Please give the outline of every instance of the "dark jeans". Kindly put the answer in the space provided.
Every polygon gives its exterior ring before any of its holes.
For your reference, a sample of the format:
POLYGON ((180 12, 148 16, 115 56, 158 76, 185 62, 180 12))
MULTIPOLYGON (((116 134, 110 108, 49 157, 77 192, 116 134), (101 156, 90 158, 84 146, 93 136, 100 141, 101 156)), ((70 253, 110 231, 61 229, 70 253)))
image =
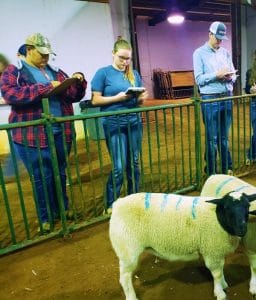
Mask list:
POLYGON ((248 150, 247 153, 247 157, 252 160, 255 160, 256 158, 256 98, 253 97, 251 102, 250 105, 250 113, 252 129, 251 146, 248 150))
MULTIPOLYGON (((51 154, 49 148, 41 148, 40 151, 36 148, 32 147, 26 147, 20 144, 14 143, 15 148, 23 162, 28 172, 32 171, 31 177, 34 183, 38 206, 39 216, 41 222, 48 222, 50 218, 54 218, 59 217, 59 207, 57 197, 54 177, 52 159, 51 154), (43 177, 46 184, 47 194, 45 191, 43 184, 43 177), (42 169, 41 171, 40 164, 40 154, 42 161, 42 169), (48 201, 49 207, 47 204, 48 201)), ((56 151, 58 160, 59 173, 60 177, 63 197, 65 211, 68 209, 68 200, 66 192, 66 175, 65 171, 66 167, 66 161, 64 149, 63 144, 62 135, 63 134, 59 133, 54 135, 56 151)), ((69 155, 71 148, 71 143, 67 143, 67 151, 69 155)))
POLYGON ((112 162, 112 170, 107 181, 106 192, 107 207, 112 207, 113 201, 119 197, 124 177, 124 173, 126 173, 127 181, 127 193, 129 194, 138 192, 139 188, 140 171, 139 166, 139 157, 141 148, 142 134, 142 123, 136 116, 136 120, 126 124, 108 121, 103 123, 103 125, 107 146, 112 162))
MULTIPOLYGON (((229 148, 229 130, 231 125, 232 117, 232 103, 231 99, 226 101, 207 103, 202 103, 202 107, 203 121, 205 125, 206 135, 206 140, 205 159, 207 164, 206 167, 206 171, 209 175, 217 173, 217 150, 220 156, 221 162, 221 168, 220 172, 224 174, 227 173, 227 170, 232 170, 232 163, 231 156, 229 148)), ((216 98, 209 95, 204 95, 206 96, 202 96, 202 100, 207 100, 211 99, 216 98)))

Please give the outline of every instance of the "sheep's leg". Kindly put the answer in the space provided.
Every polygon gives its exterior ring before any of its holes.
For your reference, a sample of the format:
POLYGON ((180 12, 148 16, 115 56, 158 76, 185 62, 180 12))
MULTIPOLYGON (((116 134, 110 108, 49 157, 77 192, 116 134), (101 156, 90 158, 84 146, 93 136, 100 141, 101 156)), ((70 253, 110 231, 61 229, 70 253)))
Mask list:
POLYGON ((251 294, 255 296, 256 294, 256 253, 250 253, 249 255, 248 253, 248 257, 250 262, 251 276, 250 283, 249 287, 250 286, 249 290, 251 294))
POLYGON ((228 286, 228 285, 225 280, 223 272, 224 263, 224 259, 221 258, 216 260, 217 259, 212 260, 214 259, 205 258, 205 263, 207 267, 210 271, 213 277, 214 283, 214 294, 217 298, 217 300, 225 300, 226 298, 226 294, 224 291, 228 286))
POLYGON ((120 267, 120 283, 122 287, 127 300, 137 300, 137 299, 133 285, 132 280, 132 276, 137 266, 138 258, 131 261, 132 260, 127 261, 123 260, 120 259, 120 263, 119 261, 120 267))
MULTIPOLYGON (((136 235, 133 227, 130 231, 129 226, 124 223, 121 228, 119 223, 114 218, 114 223, 112 218, 112 223, 110 223, 110 237, 113 248, 115 252, 119 259, 120 280, 119 280, 125 294, 126 300, 137 300, 135 292, 132 281, 133 272, 134 272, 137 266, 140 254, 144 251, 144 247, 142 246, 140 240, 136 239, 136 235)), ((111 217, 115 217, 114 213, 111 217)))

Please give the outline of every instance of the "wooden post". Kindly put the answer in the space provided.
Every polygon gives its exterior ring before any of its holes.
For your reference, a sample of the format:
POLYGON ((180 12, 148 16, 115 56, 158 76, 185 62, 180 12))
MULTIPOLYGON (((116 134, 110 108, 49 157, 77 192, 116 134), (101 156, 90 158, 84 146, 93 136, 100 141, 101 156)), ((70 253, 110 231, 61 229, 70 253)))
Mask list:
POLYGON ((133 66, 139 73, 140 71, 140 67, 138 51, 137 34, 136 29, 135 18, 133 13, 132 4, 132 0, 129 0, 128 3, 128 7, 129 15, 128 13, 129 18, 130 28, 131 39, 131 43, 133 50, 133 66))
MULTIPOLYGON (((231 17, 232 23, 231 21, 232 27, 232 51, 233 61, 234 65, 237 70, 241 71, 241 1, 239 0, 233 0, 231 6, 231 17)), ((241 95, 242 93, 241 76, 239 76, 234 87, 234 95, 241 95)))

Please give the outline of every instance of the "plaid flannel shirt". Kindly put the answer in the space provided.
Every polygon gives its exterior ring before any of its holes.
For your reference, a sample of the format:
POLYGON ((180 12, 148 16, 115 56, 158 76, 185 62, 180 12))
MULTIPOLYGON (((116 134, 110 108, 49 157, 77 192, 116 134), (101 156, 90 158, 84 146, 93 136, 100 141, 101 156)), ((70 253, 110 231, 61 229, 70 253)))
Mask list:
MULTIPOLYGON (((7 104, 11 105, 11 112, 9 118, 9 123, 22 122, 36 120, 41 118, 42 110, 42 99, 54 88, 50 82, 45 84, 37 83, 34 78, 24 64, 20 69, 13 65, 9 65, 2 74, 0 82, 0 86, 2 94, 7 104)), ((39 142, 40 147, 47 147, 48 144, 46 130, 43 125, 38 125, 35 130, 34 126, 25 127, 25 130, 21 128, 16 128, 12 129, 12 136, 15 143, 24 144, 24 140, 23 136, 25 131, 25 137, 27 145, 35 148, 39 142)), ((73 115, 73 110, 72 103, 80 101, 84 97, 87 84, 85 80, 82 82, 78 82, 74 85, 72 85, 64 92, 58 95, 63 116, 73 115)), ((55 70, 51 68, 55 80, 62 82, 68 77, 61 69, 55 70)), ((71 133, 71 122, 68 121, 64 123, 66 142, 71 142, 72 138, 71 133)))

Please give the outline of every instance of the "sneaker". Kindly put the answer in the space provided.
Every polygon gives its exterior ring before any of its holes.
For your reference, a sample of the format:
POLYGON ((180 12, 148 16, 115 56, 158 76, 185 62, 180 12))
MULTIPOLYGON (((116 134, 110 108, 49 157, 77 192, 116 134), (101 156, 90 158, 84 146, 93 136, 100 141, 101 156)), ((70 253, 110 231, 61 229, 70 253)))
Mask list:
POLYGON ((246 158, 246 163, 245 161, 246 166, 248 166, 253 165, 256 161, 256 159, 252 159, 246 158))
POLYGON ((234 175, 233 170, 229 169, 227 172, 227 175, 233 176, 234 175))
POLYGON ((110 207, 106 209, 104 209, 103 214, 104 215, 109 215, 109 217, 112 213, 112 208, 110 207))
POLYGON ((67 220, 74 220, 75 219, 74 212, 71 210, 67 210, 66 212, 65 210, 65 215, 67 220))
POLYGON ((251 160, 248 158, 247 157, 245 164, 247 165, 245 166, 250 166, 251 164, 251 160))
POLYGON ((39 227, 41 226, 39 226, 37 231, 42 234, 45 234, 50 232, 51 231, 50 224, 49 222, 43 222, 42 225, 42 229, 39 227))

